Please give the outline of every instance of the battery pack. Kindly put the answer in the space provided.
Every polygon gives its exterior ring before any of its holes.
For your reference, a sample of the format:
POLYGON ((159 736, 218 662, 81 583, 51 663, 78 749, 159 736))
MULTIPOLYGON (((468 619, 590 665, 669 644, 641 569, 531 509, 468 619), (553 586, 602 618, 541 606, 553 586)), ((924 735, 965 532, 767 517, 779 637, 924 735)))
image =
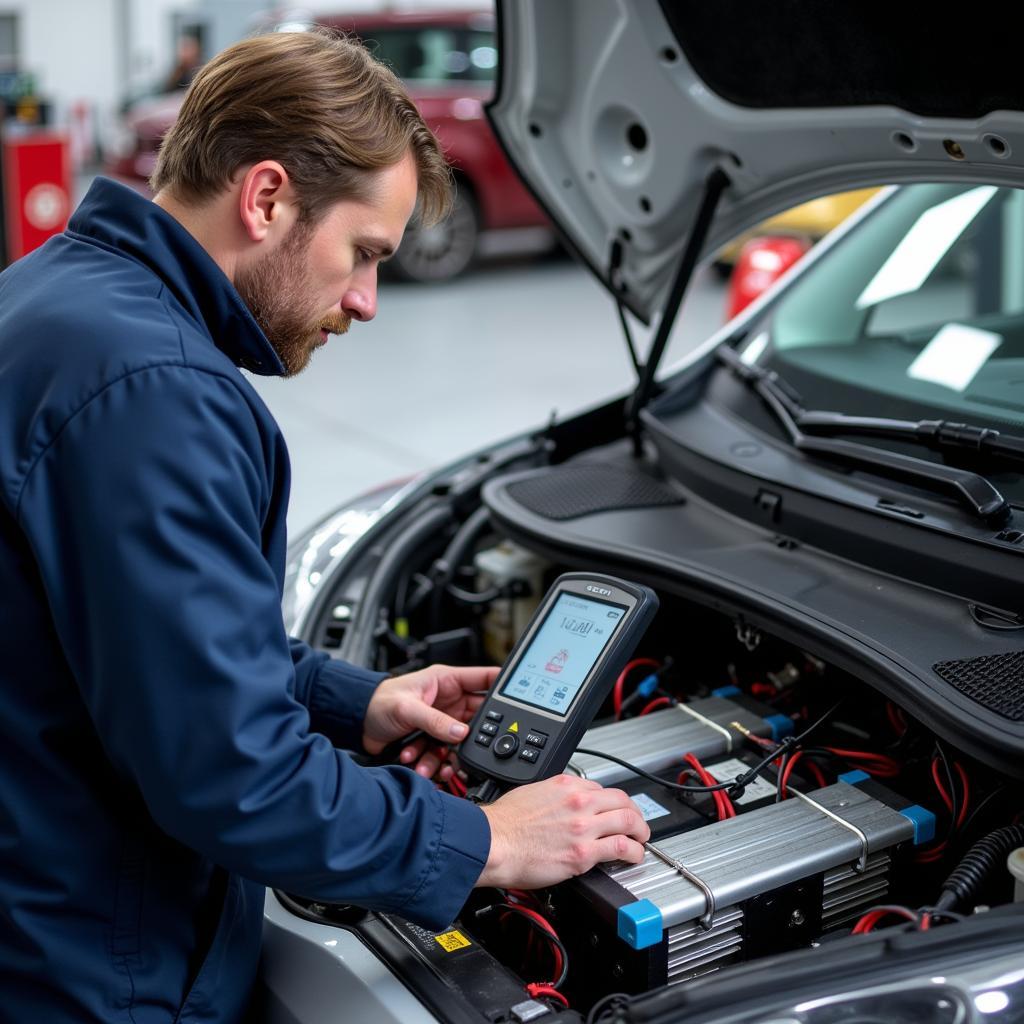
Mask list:
MULTIPOLYGON (((667 772, 682 765, 685 754, 692 752, 703 761, 726 756, 743 745, 745 735, 732 724, 736 723, 755 735, 779 740, 793 730, 791 720, 751 701, 715 695, 673 706, 651 714, 592 728, 585 733, 580 747, 611 754, 653 774, 667 772)), ((565 771, 610 786, 635 777, 629 770, 611 761, 576 751, 565 771)))
POLYGON ((591 976, 605 972, 622 991, 642 991, 654 986, 679 983, 737 961, 807 945, 823 933, 850 923, 888 894, 891 867, 899 849, 930 840, 934 832, 934 815, 883 788, 860 773, 850 773, 849 780, 804 794, 791 787, 790 799, 655 841, 640 865, 605 864, 553 890, 562 914, 572 914, 591 938, 591 976))

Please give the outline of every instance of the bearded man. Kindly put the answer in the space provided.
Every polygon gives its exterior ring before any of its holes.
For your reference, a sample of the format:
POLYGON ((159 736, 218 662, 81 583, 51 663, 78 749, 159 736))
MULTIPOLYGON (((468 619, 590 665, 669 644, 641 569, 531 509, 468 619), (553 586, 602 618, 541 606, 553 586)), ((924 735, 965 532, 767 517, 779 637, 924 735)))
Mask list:
POLYGON ((0 998, 0 1020, 48 1022, 227 1022, 241 1020, 257 967, 264 886, 396 912, 433 929, 449 923, 474 885, 531 887, 551 884, 611 858, 639 861, 648 827, 625 794, 565 777, 522 788, 483 808, 440 792, 430 778, 448 771, 421 742, 403 750, 404 767, 361 768, 343 750, 376 751, 418 728, 444 743, 459 741, 496 669, 437 667, 393 679, 333 660, 286 636, 281 613, 289 474, 286 445, 273 418, 241 371, 294 376, 327 339, 375 316, 377 264, 396 249, 416 205, 427 223, 443 215, 450 201, 448 172, 434 138, 395 77, 354 43, 317 32, 253 37, 224 52, 199 72, 158 158, 152 202, 111 181, 96 181, 64 232, 0 275, 0 998))

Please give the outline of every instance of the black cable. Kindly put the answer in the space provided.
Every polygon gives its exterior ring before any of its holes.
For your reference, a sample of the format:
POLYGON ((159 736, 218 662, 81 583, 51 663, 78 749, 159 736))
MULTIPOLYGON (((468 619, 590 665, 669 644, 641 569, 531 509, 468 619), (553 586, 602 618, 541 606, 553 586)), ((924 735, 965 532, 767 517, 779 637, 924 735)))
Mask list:
POLYGON ((794 752, 802 740, 823 723, 842 704, 841 699, 797 736, 784 738, 778 746, 765 756, 762 760, 732 781, 720 783, 713 786, 694 786, 676 783, 654 775, 614 755, 586 748, 577 748, 578 753, 594 756, 618 764, 637 775, 676 791, 694 793, 711 793, 725 790, 732 799, 738 799, 753 780, 759 776, 770 763, 781 756, 794 752))
POLYGON ((1010 792, 1005 784, 998 786, 985 796, 966 819, 962 830, 962 834, 967 835, 972 827, 983 811, 993 800, 1010 792))
POLYGON ((557 979, 550 983, 553 988, 558 989, 563 985, 568 975, 569 963, 569 958, 566 948, 559 938, 545 927, 536 919, 514 904, 502 903, 500 904, 491 904, 476 911, 474 916, 479 917, 495 911, 508 911, 514 913, 521 919, 526 921, 534 928, 558 950, 561 957, 561 971, 557 979))
POLYGON ((833 705, 813 723, 796 736, 794 742, 799 743, 813 731, 815 730, 841 706, 843 700, 841 699, 833 705))
POLYGON ((488 804, 493 802, 499 798, 502 794, 501 788, 493 779, 485 779, 484 781, 469 788, 465 798, 474 803, 481 804, 488 804))
POLYGON ((975 843, 942 885, 940 895, 935 905, 940 911, 947 911, 959 906, 968 907, 994 872, 1004 864, 1007 856, 1013 849, 1024 844, 1024 825, 1008 825, 992 832, 975 843))
POLYGON ((605 1016, 606 1012, 625 1007, 631 1000, 630 995, 623 993, 611 993, 601 999, 593 1005, 586 1019, 586 1024, 597 1024, 600 1019, 605 1016), (621 1006, 614 1006, 617 1002, 621 1006))
MULTIPOLYGON (((692 786, 676 783, 654 775, 614 755, 586 748, 577 748, 577 753, 593 756, 616 763, 628 770, 632 773, 657 783, 667 788, 683 792, 696 793, 708 793, 726 790, 730 789, 736 785, 735 781, 725 782, 710 786, 692 786)), ((771 758, 775 759, 778 753, 772 752, 771 758)))
POLYGON ((472 605, 481 605, 490 603, 502 596, 503 590, 498 587, 492 587, 485 591, 479 592, 471 592, 452 584, 448 584, 444 589, 445 593, 461 603, 472 605))

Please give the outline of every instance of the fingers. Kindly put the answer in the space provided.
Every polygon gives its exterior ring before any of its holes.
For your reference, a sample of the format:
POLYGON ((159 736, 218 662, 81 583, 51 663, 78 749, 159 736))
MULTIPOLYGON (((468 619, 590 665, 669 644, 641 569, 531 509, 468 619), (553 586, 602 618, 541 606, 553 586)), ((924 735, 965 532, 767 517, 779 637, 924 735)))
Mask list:
POLYGON ((587 870, 596 864, 619 860, 634 864, 640 863, 644 859, 645 849, 641 843, 624 835, 612 835, 595 841, 593 848, 594 860, 587 866, 587 870))
POLYGON ((459 682, 463 689, 468 692, 488 691, 493 684, 500 670, 498 666, 476 666, 474 667, 454 667, 449 669, 459 682))
POLYGON ((650 828, 637 809, 616 808, 615 810, 605 812, 595 815, 593 819, 594 835, 600 838, 619 835, 630 837, 640 843, 648 841, 650 837, 650 828))
POLYGON ((421 729, 431 737, 443 743, 458 743, 468 734, 468 726, 445 712, 421 701, 407 701, 402 708, 402 717, 412 729, 421 729))
POLYGON ((399 760, 402 765, 410 765, 420 757, 425 750, 429 742, 426 737, 422 737, 413 743, 409 744, 402 749, 399 755, 399 760))
POLYGON ((444 758, 447 754, 446 748, 431 747, 421 756, 415 766, 415 772, 420 775, 426 778, 433 778, 438 771, 444 758))

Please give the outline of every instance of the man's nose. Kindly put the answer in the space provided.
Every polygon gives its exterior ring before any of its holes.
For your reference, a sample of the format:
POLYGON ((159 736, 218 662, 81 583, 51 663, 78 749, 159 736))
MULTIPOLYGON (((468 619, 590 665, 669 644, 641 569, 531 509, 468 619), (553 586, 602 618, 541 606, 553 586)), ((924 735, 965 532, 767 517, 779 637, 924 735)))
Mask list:
POLYGON ((365 322, 373 319, 377 310, 376 280, 358 287, 349 289, 345 294, 341 302, 342 310, 353 319, 365 322))

